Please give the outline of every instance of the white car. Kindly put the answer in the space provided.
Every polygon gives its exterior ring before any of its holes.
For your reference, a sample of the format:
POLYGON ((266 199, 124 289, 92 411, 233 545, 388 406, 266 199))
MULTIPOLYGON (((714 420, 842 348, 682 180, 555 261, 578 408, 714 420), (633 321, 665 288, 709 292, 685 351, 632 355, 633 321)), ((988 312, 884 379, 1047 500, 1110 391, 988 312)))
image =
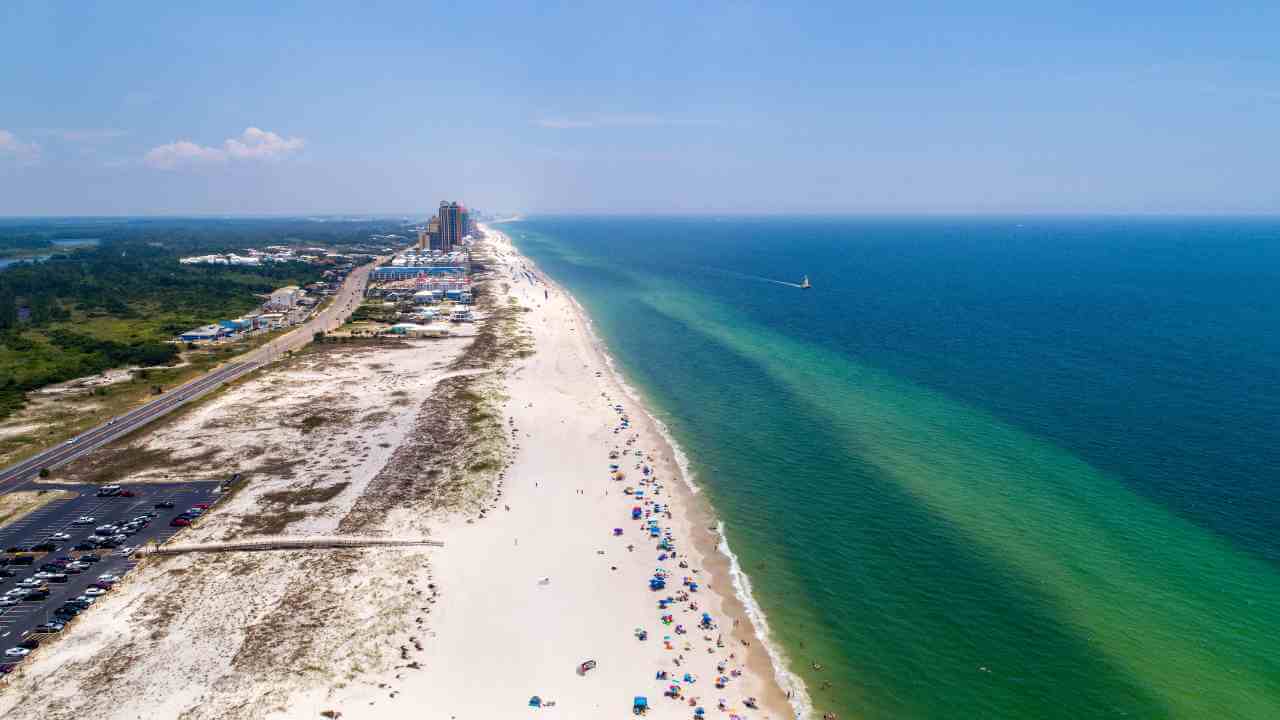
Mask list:
POLYGON ((75 602, 79 602, 84 603, 88 605, 92 605, 96 602, 96 598, 85 595, 81 595, 73 599, 75 602))
POLYGON ((45 580, 54 577, 55 573, 50 572, 46 571, 41 571, 36 573, 32 578, 40 580, 45 580))
POLYGON ((70 535, 66 533, 59 532, 52 535, 47 538, 49 540, 63 541, 72 539, 70 535))
POLYGON ((74 525, 90 525, 95 522, 95 518, 88 516, 81 516, 72 523, 74 525))
POLYGON ((5 593, 5 597, 19 599, 24 598, 29 591, 25 588, 15 588, 9 590, 5 593))
POLYGON ((17 605, 21 603, 20 599, 16 597, 6 596, 0 598, 0 607, 7 607, 17 605))
POLYGON ((98 588, 94 588, 92 587, 85 590, 84 594, 91 598, 95 598, 106 594, 105 590, 98 588))
POLYGON ((122 556, 130 556, 139 549, 135 546, 125 546, 118 549, 118 554, 122 556))
POLYGON ((29 655, 31 651, 29 649, 20 647, 14 647, 5 651, 5 656, 19 658, 29 655))
MULTIPOLYGON (((103 574, 98 577, 98 580, 102 582, 113 583, 117 582, 121 579, 118 575, 110 574, 103 574)), ((122 553, 126 548, 121 548, 122 553)))

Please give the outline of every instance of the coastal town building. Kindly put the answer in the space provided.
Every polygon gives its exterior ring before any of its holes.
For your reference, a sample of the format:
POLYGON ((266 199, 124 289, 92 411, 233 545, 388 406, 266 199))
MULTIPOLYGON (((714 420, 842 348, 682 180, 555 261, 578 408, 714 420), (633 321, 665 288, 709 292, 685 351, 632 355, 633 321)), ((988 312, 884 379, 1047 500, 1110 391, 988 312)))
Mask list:
POLYGON ((438 217, 432 217, 428 222, 426 230, 426 249, 437 252, 443 252, 442 245, 441 225, 438 217))
POLYGON ((461 245, 463 237, 467 234, 468 213, 465 207, 456 202, 442 201, 439 206, 438 219, 440 227, 441 239, 440 252, 447 253, 461 245))
POLYGON ((271 293, 270 299, 266 304, 271 307, 279 309, 290 309, 296 306, 300 298, 305 294, 298 286, 288 286, 276 290, 271 293))
POLYGON ((182 333, 178 337, 179 341, 192 343, 201 342, 209 342, 218 340, 232 335, 234 331, 219 324, 211 324, 182 333))

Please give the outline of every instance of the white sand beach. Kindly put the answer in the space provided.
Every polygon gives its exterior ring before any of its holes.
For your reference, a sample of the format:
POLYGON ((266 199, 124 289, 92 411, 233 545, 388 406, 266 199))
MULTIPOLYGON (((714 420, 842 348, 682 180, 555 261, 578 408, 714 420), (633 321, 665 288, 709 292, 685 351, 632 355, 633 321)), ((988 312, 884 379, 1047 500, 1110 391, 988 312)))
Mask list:
POLYGON ((488 229, 510 280, 510 295, 531 311, 525 315, 537 352, 510 370, 506 406, 514 451, 491 516, 471 524, 460 515, 443 522, 431 533, 448 541, 432 558, 439 595, 425 647, 424 672, 409 677, 393 700, 386 692, 329 695, 326 701, 348 717, 480 718, 531 717, 618 717, 630 713, 635 695, 647 698, 650 718, 690 718, 698 706, 714 717, 787 718, 793 715, 773 677, 773 668, 732 589, 727 560, 714 549, 718 539, 706 526, 709 518, 683 480, 671 449, 647 414, 630 400, 609 370, 602 349, 573 300, 515 252, 504 235, 488 229), (658 567, 668 573, 665 590, 651 591, 648 583, 658 567), (672 536, 675 555, 656 549, 662 535, 672 536), (555 706, 532 711, 527 702, 535 695, 555 706), (660 538, 645 532, 647 518, 658 523, 660 538), (662 611, 657 602, 667 597, 685 598, 662 611), (629 486, 647 493, 641 501, 623 491, 629 486), (576 670, 587 659, 598 664, 584 675, 576 670), (680 700, 663 696, 673 684, 680 689, 680 700), (611 463, 624 472, 622 481, 611 478, 611 463), (712 618, 711 627, 699 628, 703 612, 712 618), (642 520, 631 520, 632 507, 642 507, 642 520), (686 576, 698 585, 694 593, 681 582, 686 576), (636 628, 647 630, 647 640, 636 639, 636 628), (746 707, 747 698, 755 698, 759 710, 746 707), (655 479, 644 482, 646 465, 655 479))
MULTIPOLYGON (((135 437, 119 457, 151 453, 167 463, 134 468, 113 482, 155 481, 178 475, 209 477, 234 466, 251 476, 248 485, 181 536, 181 541, 234 540, 257 535, 426 535, 445 542, 439 549, 305 551, 145 559, 108 598, 0 683, 0 713, 8 717, 358 718, 401 719, 630 717, 634 698, 645 697, 650 718, 691 718, 700 707, 708 717, 788 718, 794 715, 757 633, 733 590, 728 559, 718 551, 714 518, 682 477, 672 449, 648 414, 626 395, 576 303, 489 228, 491 308, 507 309, 522 351, 486 368, 459 367, 467 338, 334 347, 254 377, 174 421, 135 437), (441 418, 465 393, 484 398, 481 416, 448 420, 467 431, 442 450, 441 418), (650 589, 656 571, 666 587, 650 589)), ((81 473, 103 471, 87 462, 81 473)))

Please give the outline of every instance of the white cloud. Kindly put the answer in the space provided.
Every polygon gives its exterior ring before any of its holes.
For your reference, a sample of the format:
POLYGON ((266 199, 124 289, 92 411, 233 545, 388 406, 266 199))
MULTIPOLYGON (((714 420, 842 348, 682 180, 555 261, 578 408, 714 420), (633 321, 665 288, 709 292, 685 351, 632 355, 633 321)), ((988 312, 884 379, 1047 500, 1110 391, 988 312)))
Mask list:
POLYGON ((284 138, 272 132, 266 131, 253 127, 248 127, 239 139, 234 138, 226 140, 224 144, 229 157, 241 159, 262 158, 268 159, 280 157, 302 149, 304 142, 301 138, 284 138))
POLYGON ((36 160, 40 149, 38 144, 21 141, 15 134, 7 130, 0 129, 0 158, 12 158, 22 162, 30 162, 36 160))
POLYGON ((220 147, 203 146, 187 140, 181 140, 152 148, 144 156, 144 163, 157 169, 172 169, 184 166, 255 160, 275 160, 301 150, 306 143, 302 138, 285 138, 275 133, 250 126, 239 137, 226 139, 220 147))
POLYGON ((152 148, 144 155, 143 162, 152 167, 162 169, 171 169, 185 165, 219 162, 225 161, 226 157, 223 151, 215 148, 202 146, 186 140, 182 140, 152 148))

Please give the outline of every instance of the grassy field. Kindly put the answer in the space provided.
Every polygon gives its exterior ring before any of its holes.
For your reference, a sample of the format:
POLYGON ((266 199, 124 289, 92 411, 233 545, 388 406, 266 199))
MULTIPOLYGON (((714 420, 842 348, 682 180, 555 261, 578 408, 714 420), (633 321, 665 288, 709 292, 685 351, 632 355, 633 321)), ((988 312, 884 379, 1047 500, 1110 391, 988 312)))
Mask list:
POLYGON ((12 425, 35 425, 37 429, 0 439, 0 464, 6 465, 18 462, 121 414, 156 397, 154 390, 157 386, 167 391, 203 374, 212 368, 260 346, 285 333, 288 328, 261 334, 236 342, 203 347, 183 352, 183 364, 173 367, 147 369, 135 372, 130 380, 83 391, 78 390, 62 395, 42 395, 6 423, 12 425))

